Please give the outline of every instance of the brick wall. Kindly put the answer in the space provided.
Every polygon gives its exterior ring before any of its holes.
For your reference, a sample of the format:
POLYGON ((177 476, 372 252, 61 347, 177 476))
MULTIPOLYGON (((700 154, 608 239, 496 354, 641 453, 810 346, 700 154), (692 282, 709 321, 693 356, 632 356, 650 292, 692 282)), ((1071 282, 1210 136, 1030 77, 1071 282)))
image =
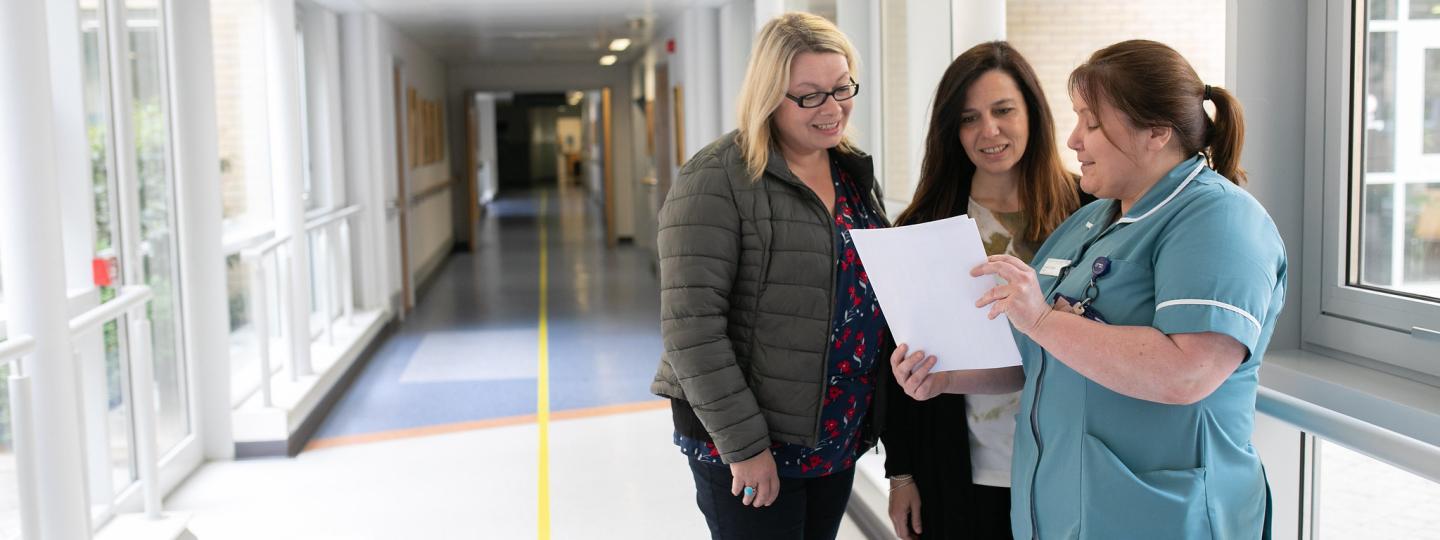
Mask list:
POLYGON ((1225 85, 1225 2, 1221 0, 1155 0, 1118 2, 1114 0, 1010 0, 1007 4, 1007 40, 1031 62, 1040 79, 1056 121, 1057 140, 1062 158, 1075 170, 1074 152, 1065 147, 1065 141, 1076 122, 1069 98, 1066 84, 1070 72, 1093 52, 1109 44, 1132 38, 1152 39, 1170 45, 1187 58, 1205 82, 1218 86, 1225 85))

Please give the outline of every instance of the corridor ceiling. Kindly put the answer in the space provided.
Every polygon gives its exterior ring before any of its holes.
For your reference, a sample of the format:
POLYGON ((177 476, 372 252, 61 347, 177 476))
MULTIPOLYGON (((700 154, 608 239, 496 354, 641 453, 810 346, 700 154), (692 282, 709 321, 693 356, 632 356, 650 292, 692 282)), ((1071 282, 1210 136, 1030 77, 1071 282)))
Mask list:
POLYGON ((312 0, 319 4, 342 13, 360 11, 373 11, 448 65, 475 63, 560 63, 595 62, 606 53, 611 39, 625 37, 634 40, 630 48, 619 54, 622 62, 635 57, 648 43, 655 24, 680 13, 687 7, 715 3, 702 0, 312 0))

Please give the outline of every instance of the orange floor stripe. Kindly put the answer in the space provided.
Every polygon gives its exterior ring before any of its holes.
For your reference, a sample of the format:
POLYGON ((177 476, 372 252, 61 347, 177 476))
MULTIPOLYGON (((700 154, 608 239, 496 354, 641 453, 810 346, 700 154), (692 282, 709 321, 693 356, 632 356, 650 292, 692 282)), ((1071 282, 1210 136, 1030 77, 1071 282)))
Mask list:
POLYGON ((305 451, 402 439, 415 438, 443 434, 535 423, 536 415, 522 415, 483 420, 434 425, 362 434, 342 436, 313 440, 305 447, 305 451))
POLYGON ((552 420, 570 420, 612 415, 668 408, 670 400, 654 400, 649 401, 571 410, 554 412, 550 415, 552 420))
MULTIPOLYGON (((340 436, 314 440, 307 444, 304 450, 309 451, 346 446, 479 430, 536 423, 538 417, 532 414, 473 421, 434 425, 354 435, 340 436)), ((669 407, 669 400, 653 400, 649 401, 551 412, 551 420, 573 420, 661 409, 669 407)))

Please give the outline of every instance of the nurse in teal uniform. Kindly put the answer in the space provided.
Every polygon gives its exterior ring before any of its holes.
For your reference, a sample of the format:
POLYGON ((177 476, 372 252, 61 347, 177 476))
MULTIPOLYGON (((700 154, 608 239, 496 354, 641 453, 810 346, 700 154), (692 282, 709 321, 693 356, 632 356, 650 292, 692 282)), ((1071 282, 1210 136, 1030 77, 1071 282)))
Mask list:
MULTIPOLYGON (((1251 443, 1258 369, 1285 298, 1286 263, 1282 241, 1265 209, 1240 186, 1247 179, 1239 164, 1244 128, 1240 104, 1228 91, 1203 84, 1187 61, 1167 45, 1139 40, 1118 43, 1097 52, 1071 74, 1070 89, 1079 122, 1067 143, 1081 161, 1081 188, 1100 199, 1071 216, 1034 255, 1033 268, 1010 256, 994 256, 970 273, 996 275, 1005 281, 976 302, 995 316, 1005 313, 1015 329, 1023 360, 1023 390, 1014 444, 1011 519, 1015 538, 1167 539, 1188 538, 1239 539, 1269 537, 1268 490, 1261 463, 1251 443), (1214 119, 1203 109, 1206 100, 1214 106, 1214 119)), ((908 394, 922 400, 942 392, 999 392, 1014 384, 1017 368, 929 373, 935 358, 901 348, 891 359, 898 381, 908 394)))

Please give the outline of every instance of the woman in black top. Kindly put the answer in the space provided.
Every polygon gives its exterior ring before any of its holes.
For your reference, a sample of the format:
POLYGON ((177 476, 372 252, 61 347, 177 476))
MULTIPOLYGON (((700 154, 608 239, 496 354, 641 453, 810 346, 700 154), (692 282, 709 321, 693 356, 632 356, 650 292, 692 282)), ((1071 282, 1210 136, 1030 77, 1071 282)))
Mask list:
MULTIPOLYGON (((1075 175, 1064 169, 1059 157, 1052 117, 1033 69, 1007 42, 987 42, 969 49, 954 60, 939 82, 917 189, 912 203, 900 216, 895 225, 910 225, 966 214, 977 220, 988 255, 1006 253, 1028 260, 1053 230, 1082 204, 1075 175)), ((902 538, 1009 538, 1009 464, 1018 394, 994 396, 941 395, 927 401, 914 401, 896 386, 889 393, 886 430, 882 438, 886 453, 886 475, 891 479, 889 511, 896 534, 902 538)))

